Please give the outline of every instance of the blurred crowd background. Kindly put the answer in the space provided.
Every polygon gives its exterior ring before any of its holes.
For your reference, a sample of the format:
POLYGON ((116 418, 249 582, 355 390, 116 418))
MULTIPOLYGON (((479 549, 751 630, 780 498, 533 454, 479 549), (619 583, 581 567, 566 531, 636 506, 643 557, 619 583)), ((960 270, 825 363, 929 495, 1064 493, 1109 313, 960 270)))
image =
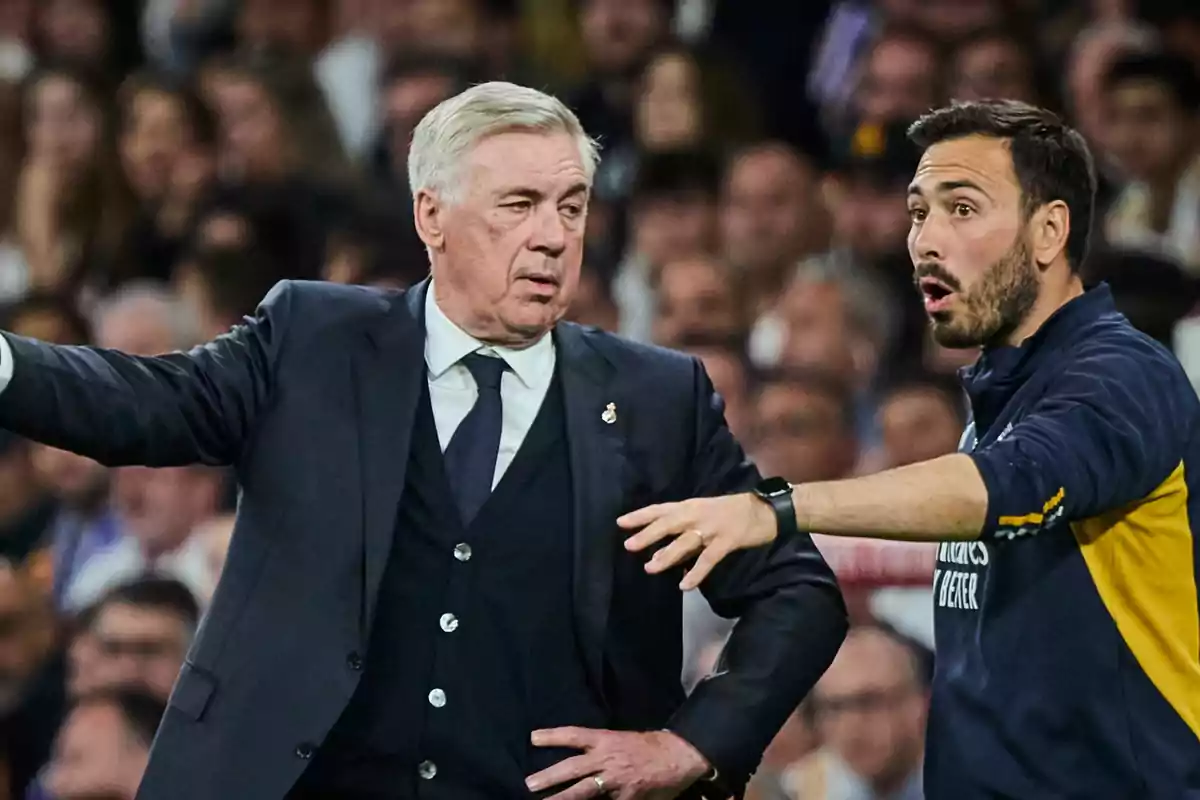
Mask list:
MULTIPOLYGON (((410 132, 428 108, 475 81, 503 78, 551 90, 568 101, 604 148, 590 213, 584 280, 573 318, 700 356, 725 401, 728 422, 765 472, 797 481, 836 479, 954 451, 966 416, 954 373, 976 354, 942 350, 928 338, 906 251, 905 189, 918 157, 903 136, 908 122, 951 99, 1016 98, 1054 108, 1074 123, 1094 147, 1103 187, 1087 277, 1108 282, 1133 322, 1169 345, 1200 381, 1200 4, 1192 0, 54 0, 0 0, 0 327, 23 335, 150 354, 188 347, 228 329, 281 278, 300 278, 403 287, 427 274, 426 254, 413 233, 405 164, 410 132)), ((167 695, 222 568, 237 494, 226 473, 208 468, 113 469, 0 432, 0 800, 131 800, 167 695)), ((840 574, 857 624, 835 664, 773 744, 750 791, 759 800, 917 800, 932 649, 928 548, 818 540, 840 574)), ((686 599, 685 685, 709 670, 728 628, 694 593, 686 599)))

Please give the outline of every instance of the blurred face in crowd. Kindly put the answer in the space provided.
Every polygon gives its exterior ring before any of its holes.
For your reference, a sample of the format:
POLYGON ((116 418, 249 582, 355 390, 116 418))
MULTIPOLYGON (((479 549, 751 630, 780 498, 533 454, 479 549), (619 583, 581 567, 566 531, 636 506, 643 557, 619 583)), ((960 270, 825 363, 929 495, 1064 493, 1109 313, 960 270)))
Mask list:
POLYGON ((650 51, 666 34, 669 21, 661 0, 583 0, 580 20, 583 42, 594 72, 602 76, 625 76, 641 66, 642 61, 650 51))
POLYGON ((323 44, 328 32, 328 21, 324 12, 325 3, 315 0, 242 0, 237 20, 237 30, 239 42, 250 47, 280 47, 299 54, 315 54, 323 44))
POLYGON ((413 131, 422 118, 437 105, 451 96, 455 88, 454 78, 447 74, 429 72, 412 74, 393 80, 384 88, 381 99, 389 154, 394 168, 406 179, 404 172, 413 131))
POLYGON ((748 442, 753 432, 753 417, 751 412, 746 362, 737 353, 726 348, 700 347, 688 348, 688 352, 700 359, 715 389, 725 403, 725 419, 733 435, 741 442, 748 442))
POLYGON ((166 610, 121 603, 109 603, 100 610, 92 626, 97 655, 88 684, 101 687, 136 686, 144 689, 164 700, 168 697, 183 662, 192 634, 187 622, 166 610))
POLYGON ((931 45, 923 40, 905 37, 889 37, 880 41, 866 57, 863 74, 856 96, 856 105, 860 122, 880 124, 911 121, 937 105, 938 58, 931 45))
POLYGON ((1123 24, 1114 24, 1082 34, 1067 63, 1067 84, 1070 109, 1077 129, 1089 140, 1103 149, 1107 148, 1107 136, 1104 99, 1102 86, 1103 78, 1117 58, 1129 51, 1141 51, 1147 49, 1147 44, 1137 30, 1123 24))
POLYGON ((887 469, 919 462, 955 452, 962 432, 960 416, 945 393, 933 387, 907 387, 888 396, 878 411, 878 419, 883 441, 887 469))
POLYGON ((1041 282, 1031 252, 1021 192, 1006 145, 1001 139, 972 136, 936 143, 925 151, 913 181, 908 202, 912 223, 908 241, 910 256, 915 266, 915 279, 924 298, 925 309, 932 322, 935 339, 944 346, 957 348, 1002 343, 1015 336, 1038 300, 1041 282))
POLYGON ((1029 56, 1015 40, 1002 37, 975 40, 959 48, 954 57, 951 84, 951 97, 956 100, 973 101, 992 99, 1009 99, 1036 103, 1037 93, 1033 83, 1033 71, 1029 56))
POLYGON ((188 146, 189 133, 184 110, 177 99, 166 93, 145 89, 136 95, 131 104, 121 137, 120 148, 124 168, 132 186, 143 200, 157 200, 163 197, 170 186, 173 172, 188 146))
POLYGON ((656 267, 674 260, 696 256, 710 251, 717 232, 717 204, 715 198, 702 190, 696 190, 651 197, 634 198, 630 220, 634 252, 656 267))
POLYGON ((477 0, 409 0, 412 6, 409 22, 414 40, 420 43, 423 50, 432 53, 469 59, 479 55, 483 44, 485 35, 484 20, 480 12, 477 0))
POLYGON ((940 41, 951 42, 998 24, 1002 20, 1004 10, 1000 0, 921 0, 911 3, 912 20, 920 27, 934 36, 940 41))
POLYGON ((1200 131, 1196 110, 1181 108, 1172 91, 1154 80, 1130 80, 1118 85, 1109 96, 1109 117, 1106 145, 1109 153, 1126 175, 1135 180, 1157 182, 1173 179, 1187 164, 1194 153, 1199 152, 1196 136, 1200 131))
POLYGON ((107 468, 88 458, 42 444, 33 444, 32 449, 33 466, 40 481, 62 502, 72 509, 92 509, 102 502, 107 492, 109 473, 107 468))
POLYGON ((123 307, 112 310, 98 317, 95 327, 95 336, 97 347, 116 349, 135 355, 157 355, 173 351, 178 345, 177 336, 169 316, 172 312, 171 308, 155 300, 146 299, 136 302, 130 302, 123 307))
POLYGON ((874 373, 877 360, 875 349, 867 339, 853 330, 849 320, 848 302, 840 285, 834 282, 797 279, 789 286, 779 306, 779 311, 786 325, 786 337, 780 361, 783 365, 791 368, 816 370, 828 374, 853 386, 859 386, 874 373))
POLYGON ((814 170, 792 151, 781 146, 768 146, 746 152, 734 160, 727 176, 720 219, 722 235, 729 261, 737 267, 757 272, 768 272, 789 266, 819 242, 822 221, 814 170))
POLYGON ((79 84, 64 75, 50 74, 38 81, 32 89, 28 134, 31 157, 74 171, 81 170, 92 162, 97 149, 102 127, 100 114, 79 84))
POLYGON ((98 65, 108 52, 109 21, 101 0, 41 0, 40 26, 47 49, 54 58, 98 65))
POLYGON ((48 615, 40 612, 34 590, 29 580, 6 561, 0 561, 0 716, 12 709, 20 698, 22 691, 41 662, 44 652, 37 627, 41 625, 52 625, 48 615))
POLYGON ((868 260, 903 250, 910 222, 905 202, 906 188, 904 183, 864 176, 848 176, 838 187, 832 215, 835 240, 839 245, 868 260))
POLYGON ((760 391, 755 402, 755 422, 754 427, 755 459, 767 473, 779 475, 794 483, 837 479, 846 477, 857 459, 857 448, 849 417, 850 409, 841 407, 839 399, 834 395, 801 383, 784 381, 766 384, 760 391))
POLYGON ((180 547, 194 528, 216 511, 220 485, 215 473, 201 467, 177 467, 158 469, 139 467, 125 467, 115 470, 114 500, 116 509, 128 530, 149 553, 159 555, 171 552, 180 547))
POLYGON ((823 740, 857 774, 883 794, 896 791, 918 766, 922 750, 928 699, 918 680, 910 657, 901 645, 874 629, 852 629, 833 663, 814 689, 812 700, 817 729, 823 740))
POLYGON ((88 702, 73 710, 60 731, 47 777, 47 788, 56 800, 132 800, 142 779, 148 760, 149 750, 146 744, 138 740, 115 706, 107 702, 88 702))
POLYGON ((225 164, 237 174, 246 178, 264 178, 279 177, 286 171, 289 149, 281 118, 264 88, 254 80, 232 76, 221 84, 216 92, 218 113, 223 134, 225 164))
POLYGON ((432 269, 439 307, 457 324, 481 340, 515 346, 530 345, 548 331, 569 309, 579 282, 590 184, 578 141, 568 133, 547 134, 517 130, 493 134, 474 145, 457 169, 458 197, 440 198, 426 189, 416 193, 415 212, 419 235, 432 252, 432 269))
POLYGON ((636 110, 637 139, 642 147, 652 151, 693 146, 699 143, 703 135, 702 105, 699 68, 693 59, 680 52, 667 52, 652 60, 644 73, 642 90, 636 110))
POLYGON ((657 291, 657 311, 653 329, 655 342, 668 346, 676 345, 688 335, 706 334, 718 337, 734 337, 744 332, 747 324, 746 314, 740 303, 740 293, 735 290, 729 268, 710 258, 693 258, 666 264, 660 270, 657 291))

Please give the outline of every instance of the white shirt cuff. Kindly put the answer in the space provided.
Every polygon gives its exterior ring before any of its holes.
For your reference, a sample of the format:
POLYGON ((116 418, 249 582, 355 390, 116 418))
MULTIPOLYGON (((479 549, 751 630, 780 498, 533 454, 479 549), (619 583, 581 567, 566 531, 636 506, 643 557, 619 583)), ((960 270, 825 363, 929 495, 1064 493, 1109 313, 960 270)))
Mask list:
POLYGON ((4 335, 0 333, 0 392, 3 392, 9 383, 13 375, 14 361, 11 349, 4 335))

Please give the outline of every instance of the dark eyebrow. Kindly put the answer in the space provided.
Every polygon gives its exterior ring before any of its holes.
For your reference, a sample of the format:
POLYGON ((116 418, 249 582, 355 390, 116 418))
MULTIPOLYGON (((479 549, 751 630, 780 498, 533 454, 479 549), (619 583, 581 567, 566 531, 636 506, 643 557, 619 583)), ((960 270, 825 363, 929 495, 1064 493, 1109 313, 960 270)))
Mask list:
MULTIPOLYGON (((936 192, 942 194, 954 191, 960 189, 969 189, 978 192, 991 200, 990 194, 981 186, 975 182, 970 180, 955 180, 953 181, 942 181, 936 185, 936 192)), ((923 192, 918 185, 914 183, 908 187, 908 196, 923 196, 923 192)))
MULTIPOLYGON (((545 195, 541 191, 527 187, 514 187, 503 190, 499 194, 500 197, 518 197, 526 199, 536 203, 544 199, 545 195)), ((587 194, 591 188, 586 182, 580 182, 571 186, 561 195, 560 199, 564 199, 578 195, 587 194)))
POLYGON ((562 199, 569 198, 578 195, 586 195, 590 190, 590 186, 584 182, 580 182, 573 185, 561 195, 562 199))

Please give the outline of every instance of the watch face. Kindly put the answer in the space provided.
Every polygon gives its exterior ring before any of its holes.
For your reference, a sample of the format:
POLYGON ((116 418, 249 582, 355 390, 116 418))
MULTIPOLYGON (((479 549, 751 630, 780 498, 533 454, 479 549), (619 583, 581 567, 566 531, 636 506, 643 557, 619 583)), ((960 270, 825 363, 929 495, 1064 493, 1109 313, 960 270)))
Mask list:
POLYGON ((771 477, 760 482, 756 488, 757 493, 766 497, 772 497, 790 493, 791 487, 788 481, 780 477, 771 477))

